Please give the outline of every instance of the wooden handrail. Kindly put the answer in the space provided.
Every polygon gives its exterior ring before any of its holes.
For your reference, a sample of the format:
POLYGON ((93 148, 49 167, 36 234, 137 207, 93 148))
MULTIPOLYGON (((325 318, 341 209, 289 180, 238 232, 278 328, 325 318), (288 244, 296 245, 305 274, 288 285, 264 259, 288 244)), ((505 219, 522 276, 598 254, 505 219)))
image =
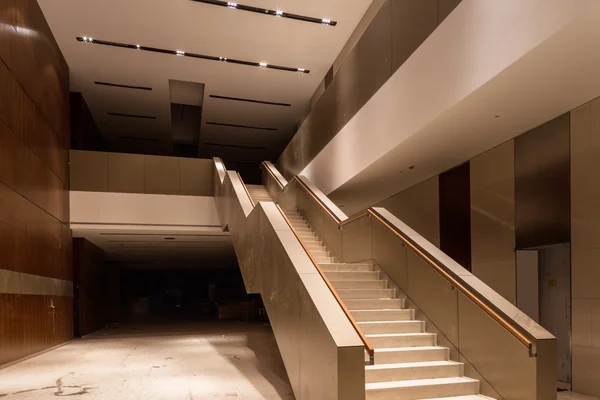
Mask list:
MULTIPOLYGON (((324 210, 338 225, 340 228, 351 222, 366 216, 372 216, 387 229, 422 258, 452 284, 514 336, 532 352, 533 344, 528 338, 501 315, 490 307, 470 290, 450 274, 434 260, 389 224, 375 212, 370 208, 357 213, 344 220, 341 220, 333 214, 327 205, 313 193, 313 191, 297 176, 293 177, 300 185, 324 210)), ((278 181, 272 171, 267 167, 272 176, 279 184, 282 189, 284 188, 278 181)))
POLYGON ((255 206, 255 203, 250 194, 239 172, 236 172, 241 183, 251 203, 254 209, 255 206))
POLYGON ((286 215, 277 203, 276 206, 290 228, 291 230, 298 240, 306 253, 329 289, 340 306, 355 330, 361 339, 370 358, 372 364, 374 360, 374 349, 358 325, 355 319, 347 308, 335 289, 317 262, 313 257, 286 215))
MULTIPOLYGON (((355 215, 353 220, 360 218, 366 215, 372 216, 381 224, 397 237, 407 246, 416 253, 445 278, 449 281, 471 300, 474 302, 527 347, 531 350, 534 344, 524 335, 516 329, 498 313, 493 310, 486 304, 439 265, 431 258, 399 232, 391 226, 372 209, 368 209, 355 215)), ((350 220, 350 218, 345 222, 350 220)))

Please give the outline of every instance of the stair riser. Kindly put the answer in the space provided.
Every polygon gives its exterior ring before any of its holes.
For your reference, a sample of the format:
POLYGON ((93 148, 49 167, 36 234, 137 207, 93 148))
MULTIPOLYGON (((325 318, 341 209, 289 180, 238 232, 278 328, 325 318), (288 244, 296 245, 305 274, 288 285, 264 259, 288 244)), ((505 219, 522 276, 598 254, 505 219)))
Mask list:
POLYGON ((474 395, 479 393, 479 382, 464 382, 438 385, 409 387, 405 388, 395 388, 375 390, 366 390, 366 400, 416 400, 437 398, 444 397, 474 395))
POLYGON ((404 299, 373 300, 354 299, 347 299, 343 302, 349 310, 370 310, 393 309, 404 309, 404 299))
POLYGON ((330 280, 336 289, 387 289, 387 281, 381 280, 366 280, 362 281, 342 280, 330 280))
POLYGON ((436 346, 436 340, 434 335, 424 335, 422 336, 411 336, 389 337, 367 337, 373 347, 378 348, 391 348, 406 347, 429 346, 436 346))
POLYGON ((363 290, 359 289, 341 289, 337 291, 339 295, 342 299, 386 299, 395 297, 395 289, 367 289, 363 290))
POLYGON ((383 334, 406 333, 420 333, 424 332, 424 323, 421 321, 409 321, 405 323, 389 323, 367 324, 358 324, 364 334, 383 334))
POLYGON ((335 262, 335 259, 331 257, 316 257, 312 256, 319 265, 326 263, 331 263, 335 262))
POLYGON ((440 349, 425 350, 403 351, 381 352, 375 352, 375 364, 389 364, 396 363, 415 362, 438 361, 445 361, 449 359, 449 350, 445 348, 438 348, 440 349))
POLYGON ((372 370, 367 369, 365 372, 366 374, 366 383, 412 380, 457 377, 464 376, 463 367, 460 363, 456 365, 430 366, 403 368, 395 368, 372 370))
POLYGON ((332 280, 359 280, 363 281, 370 280, 379 280, 379 273, 377 272, 333 272, 331 271, 326 273, 328 279, 332 280))
POLYGON ((385 321, 408 321, 414 319, 414 315, 413 310, 404 310, 382 311, 378 310, 366 311, 351 311, 352 315, 357 322, 385 321))

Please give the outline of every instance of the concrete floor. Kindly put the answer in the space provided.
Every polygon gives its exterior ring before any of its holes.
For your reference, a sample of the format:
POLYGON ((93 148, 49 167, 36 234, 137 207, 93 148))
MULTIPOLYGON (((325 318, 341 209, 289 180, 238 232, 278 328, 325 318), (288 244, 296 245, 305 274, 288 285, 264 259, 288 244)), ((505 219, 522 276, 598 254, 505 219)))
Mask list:
POLYGON ((172 400, 227 399, 294 399, 270 326, 266 325, 217 322, 192 325, 181 325, 168 328, 164 326, 134 326, 111 330, 105 330, 68 344, 52 351, 0 370, 0 398, 8 400, 44 400, 62 396, 72 398, 113 400, 172 400))

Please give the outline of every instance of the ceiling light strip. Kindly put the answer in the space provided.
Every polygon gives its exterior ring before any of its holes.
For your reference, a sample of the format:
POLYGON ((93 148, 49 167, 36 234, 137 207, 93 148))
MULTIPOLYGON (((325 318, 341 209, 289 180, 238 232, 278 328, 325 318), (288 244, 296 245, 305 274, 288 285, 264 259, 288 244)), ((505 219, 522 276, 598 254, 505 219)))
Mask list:
POLYGON ((157 48, 138 44, 128 44, 97 39, 86 36, 76 37, 77 41, 94 44, 130 49, 140 51, 145 51, 173 55, 183 57, 187 57, 242 65, 292 72, 309 74, 311 71, 303 68, 294 68, 265 63, 267 62, 257 62, 234 59, 223 57, 218 57, 207 55, 186 52, 182 50, 173 50, 157 48))
POLYGON ((257 100, 252 99, 240 98, 224 96, 216 95, 212 95, 212 94, 208 96, 211 98, 226 100, 245 102, 260 104, 279 106, 287 107, 291 107, 291 104, 285 103, 273 102, 257 100))
POLYGON ((202 3, 220 6, 232 9, 256 13, 258 14, 290 19, 324 25, 332 26, 336 26, 338 23, 327 18, 318 18, 285 12, 279 9, 275 10, 251 6, 238 3, 234 1, 206 0, 193 0, 191 1, 202 3))
POLYGON ((210 122, 206 122, 207 125, 223 126, 227 127, 231 127, 249 129, 262 130, 273 131, 277 131, 278 129, 277 128, 261 127, 233 124, 226 123, 210 122))
POLYGON ((154 90, 153 89, 149 87, 138 86, 134 86, 121 84, 108 83, 108 82, 95 81, 94 83, 97 85, 107 86, 114 87, 132 89, 150 91, 154 90))

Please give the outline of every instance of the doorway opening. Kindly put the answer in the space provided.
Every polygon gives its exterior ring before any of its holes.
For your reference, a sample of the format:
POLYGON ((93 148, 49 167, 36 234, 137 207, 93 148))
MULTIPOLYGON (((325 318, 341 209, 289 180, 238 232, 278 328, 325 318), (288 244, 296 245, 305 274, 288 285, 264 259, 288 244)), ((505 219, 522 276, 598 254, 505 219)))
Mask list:
POLYGON ((571 270, 570 243, 557 244, 526 249, 517 250, 517 307, 555 336, 557 340, 557 376, 559 389, 571 390, 571 270))

